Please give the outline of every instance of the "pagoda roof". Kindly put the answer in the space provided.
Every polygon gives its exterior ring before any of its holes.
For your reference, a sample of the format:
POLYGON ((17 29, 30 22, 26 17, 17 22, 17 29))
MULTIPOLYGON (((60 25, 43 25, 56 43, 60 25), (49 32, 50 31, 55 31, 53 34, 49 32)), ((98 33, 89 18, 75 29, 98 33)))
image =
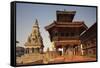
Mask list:
POLYGON ((84 24, 84 22, 83 21, 79 21, 69 22, 57 22, 55 21, 49 25, 44 28, 47 30, 51 30, 49 29, 53 28, 57 27, 55 28, 64 27, 72 27, 70 28, 74 27, 72 28, 77 27, 83 27, 85 29, 89 28, 84 24))
POLYGON ((80 35, 82 37, 79 37, 83 40, 85 40, 89 38, 95 37, 96 35, 97 22, 95 23, 91 26, 91 27, 84 31, 85 32, 80 35), (85 39, 83 38, 87 38, 85 39))
POLYGON ((76 11, 67 11, 63 10, 65 11, 56 11, 56 13, 57 21, 64 22, 72 22, 73 19, 76 13, 76 11), (65 19, 62 19, 63 18, 65 19))
POLYGON ((75 14, 77 12, 75 11, 59 11, 59 10, 55 12, 58 14, 75 14))

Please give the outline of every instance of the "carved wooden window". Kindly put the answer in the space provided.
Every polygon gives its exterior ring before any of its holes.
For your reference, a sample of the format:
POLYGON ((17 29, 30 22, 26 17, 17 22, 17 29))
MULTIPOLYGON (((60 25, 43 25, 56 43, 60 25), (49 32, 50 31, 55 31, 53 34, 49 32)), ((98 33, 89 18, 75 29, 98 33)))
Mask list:
POLYGON ((59 33, 62 35, 60 36, 64 36, 64 32, 59 33))
POLYGON ((69 35, 69 33, 66 33, 65 36, 68 37, 69 35))
POLYGON ((71 36, 74 36, 76 34, 72 33, 71 32, 71 36))

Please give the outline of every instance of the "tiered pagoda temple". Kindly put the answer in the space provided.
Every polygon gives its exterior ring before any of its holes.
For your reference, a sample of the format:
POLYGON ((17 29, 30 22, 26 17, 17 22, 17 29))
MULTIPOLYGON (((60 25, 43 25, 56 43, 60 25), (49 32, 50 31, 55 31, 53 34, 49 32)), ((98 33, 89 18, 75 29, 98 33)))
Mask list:
POLYGON ((76 11, 56 11, 56 21, 55 21, 49 25, 44 28, 49 32, 51 42, 55 44, 54 45, 56 52, 57 52, 61 55, 66 55, 64 54, 69 55, 81 55, 81 46, 80 35, 83 31, 87 29, 87 27, 84 23, 83 21, 73 21, 76 11), (59 51, 59 49, 62 49, 62 51, 59 51))

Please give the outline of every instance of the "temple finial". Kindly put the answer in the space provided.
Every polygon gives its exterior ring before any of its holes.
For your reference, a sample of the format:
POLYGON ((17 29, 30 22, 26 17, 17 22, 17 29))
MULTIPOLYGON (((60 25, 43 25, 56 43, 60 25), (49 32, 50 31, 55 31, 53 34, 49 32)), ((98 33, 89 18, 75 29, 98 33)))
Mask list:
POLYGON ((38 20, 36 18, 35 25, 38 25, 38 20))

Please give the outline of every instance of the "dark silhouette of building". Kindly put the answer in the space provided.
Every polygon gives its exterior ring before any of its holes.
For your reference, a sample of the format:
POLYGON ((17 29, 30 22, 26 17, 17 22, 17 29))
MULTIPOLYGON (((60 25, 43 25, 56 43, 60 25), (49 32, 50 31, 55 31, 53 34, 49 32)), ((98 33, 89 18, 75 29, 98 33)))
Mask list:
POLYGON ((95 58, 96 54, 96 37, 97 33, 96 35, 97 31, 97 23, 94 23, 91 27, 86 30, 80 37, 83 49, 83 55, 85 55, 94 56, 95 58))

